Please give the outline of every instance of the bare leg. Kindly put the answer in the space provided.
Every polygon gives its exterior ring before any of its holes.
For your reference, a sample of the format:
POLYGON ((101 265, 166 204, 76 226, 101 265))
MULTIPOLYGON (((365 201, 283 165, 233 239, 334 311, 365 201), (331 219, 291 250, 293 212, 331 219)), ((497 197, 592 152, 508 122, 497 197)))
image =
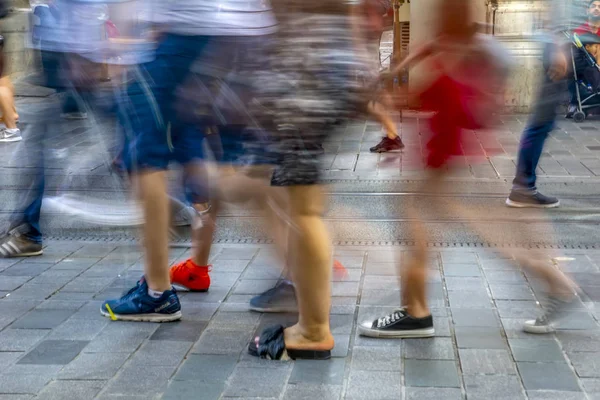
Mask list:
POLYGON ((396 124, 389 115, 385 107, 378 103, 374 102, 370 102, 368 106, 368 111, 377 121, 381 123, 385 130, 388 138, 393 140, 398 137, 396 124))
POLYGON ((0 110, 2 113, 2 120, 5 124, 8 129, 13 129, 17 128, 16 121, 17 115, 14 106, 13 95, 10 89, 4 86, 0 86, 0 110))
POLYGON ((162 292, 171 288, 168 265, 169 217, 169 199, 167 194, 166 171, 146 170, 137 175, 139 190, 145 221, 143 228, 146 262, 145 276, 150 289, 162 292))
POLYGON ((297 324, 285 330, 284 337, 287 349, 328 350, 333 348, 334 340, 330 330, 329 321, 329 316, 331 301, 331 267, 330 260, 331 254, 330 239, 322 217, 324 210, 324 195, 320 186, 295 186, 289 187, 291 216, 294 226, 290 231, 290 241, 289 246, 295 256, 290 262, 293 279, 295 284, 299 311, 299 320, 297 324))

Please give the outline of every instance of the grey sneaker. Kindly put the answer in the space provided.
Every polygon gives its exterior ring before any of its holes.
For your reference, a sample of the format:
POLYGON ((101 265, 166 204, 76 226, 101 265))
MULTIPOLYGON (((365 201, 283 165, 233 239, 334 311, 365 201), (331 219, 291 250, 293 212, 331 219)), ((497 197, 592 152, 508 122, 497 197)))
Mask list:
POLYGON ((524 323, 523 330, 528 333, 537 334, 544 334, 554 332, 555 328, 551 325, 558 320, 563 315, 569 304, 573 301, 574 297, 567 300, 552 296, 548 296, 543 312, 536 320, 529 320, 524 323))
POLYGON ((296 297, 294 288, 292 284, 286 281, 281 281, 274 287, 255 297, 250 300, 250 310, 258 312, 270 313, 298 312, 296 297))
POLYGON ((506 201, 506 205, 510 207, 517 208, 554 208, 559 207, 560 203, 558 199, 554 197, 546 196, 537 191, 533 191, 529 193, 525 193, 513 190, 510 194, 506 201))
POLYGON ((0 257, 4 258, 37 256, 42 254, 43 252, 41 243, 37 243, 30 240, 16 232, 11 231, 0 239, 0 257))
POLYGON ((14 142, 21 141, 22 139, 21 133, 20 129, 17 128, 13 129, 9 129, 5 128, 5 129, 0 130, 0 142, 14 142))

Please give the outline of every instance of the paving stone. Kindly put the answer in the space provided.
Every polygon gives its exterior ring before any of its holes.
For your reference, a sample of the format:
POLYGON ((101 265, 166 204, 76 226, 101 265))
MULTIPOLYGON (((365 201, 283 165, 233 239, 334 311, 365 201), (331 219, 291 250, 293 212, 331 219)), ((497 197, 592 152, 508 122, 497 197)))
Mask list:
POLYGON ((558 321, 555 326, 557 330, 582 330, 597 331, 600 327, 594 318, 590 314, 588 311, 570 310, 565 316, 565 317, 558 321))
POLYGON ((33 277, 29 276, 2 276, 2 279, 0 279, 0 290, 5 291, 12 291, 23 285, 25 283, 33 277))
POLYGON ((219 400, 224 389, 224 384, 216 383, 211 384, 198 381, 189 380, 187 381, 171 381, 165 393, 162 397, 163 400, 176 400, 197 398, 200 393, 202 394, 202 400, 219 400))
POLYGON ((395 400, 402 397, 402 387, 400 381, 400 376, 398 372, 376 371, 351 371, 348 386, 346 392, 345 399, 352 400, 362 400, 373 399, 373 395, 376 393, 377 398, 381 400, 391 399, 395 400))
POLYGON ((468 349, 506 349, 507 346, 499 328, 479 327, 473 327, 455 326, 455 333, 458 347, 468 349))
POLYGON ((482 278, 468 277, 446 277, 446 284, 448 291, 486 291, 484 280, 482 278))
POLYGON ((87 341, 65 340, 45 340, 39 344, 19 361, 18 364, 52 365, 65 365, 72 361, 89 342, 87 341))
POLYGON ((421 387, 460 387, 457 368, 455 361, 439 360, 419 360, 407 359, 405 362, 405 382, 406 386, 421 387))
POLYGON ((368 276, 381 276, 396 277, 397 273, 398 267, 396 263, 383 263, 369 262, 366 267, 365 274, 368 276))
POLYGON ((492 308, 492 303, 490 298, 487 292, 483 291, 479 292, 459 291, 448 291, 448 297, 449 303, 452 308, 492 308))
POLYGON ((363 290, 360 305, 377 305, 388 306, 391 304, 399 304, 401 295, 399 290, 363 290))
POLYGON ((600 378, 600 352, 591 353, 593 352, 585 353, 569 353, 568 356, 577 374, 581 378, 600 378))
POLYGON ((491 270, 487 270, 485 274, 487 281, 491 284, 503 283, 504 284, 521 284, 525 283, 525 279, 523 275, 520 271, 491 270))
POLYGON ((376 371, 400 371, 402 362, 402 351, 401 347, 394 348, 384 347, 362 347, 354 346, 352 350, 352 363, 351 367, 353 370, 376 371))
POLYGON ((88 320, 74 319, 70 318, 52 331, 48 338, 49 339, 64 340, 81 340, 90 341, 96 337, 106 326, 110 321, 106 319, 88 320))
POLYGON ((272 397, 279 398, 283 391, 289 374, 289 369, 253 368, 244 368, 236 367, 229 380, 223 395, 233 397, 272 397))
POLYGON ((151 341, 158 340, 180 341, 187 342, 196 342, 199 338, 206 327, 208 323, 200 321, 196 321, 184 319, 178 322, 167 324, 162 324, 153 334, 150 338, 151 341))
POLYGON ((117 321, 111 321, 89 344, 84 351, 88 353, 131 353, 135 351, 145 339, 149 338, 160 324, 156 324, 141 322, 141 323, 117 321))
POLYGON ((531 339, 509 339, 509 343, 512 351, 513 357, 515 361, 534 362, 565 362, 563 354, 557 342, 551 338, 533 338, 531 339))
POLYGON ((561 343, 563 350, 568 353, 575 352, 600 352, 600 335, 598 332, 582 331, 557 331, 556 336, 561 343))
POLYGON ((464 374, 484 374, 507 375, 516 374, 515 366, 507 350, 485 349, 459 349, 459 353, 462 369, 464 374))
POLYGON ((10 373, 0 374, 0 393, 21 394, 37 394, 51 380, 55 373, 41 373, 37 370, 36 373, 22 374, 24 373, 10 373))
POLYGON ((134 396, 146 396, 146 398, 154 397, 158 393, 163 392, 166 388, 168 381, 176 367, 163 367, 153 366, 142 368, 138 365, 126 365, 112 381, 108 385, 106 389, 106 394, 136 395, 134 396))
POLYGON ((335 347, 331 352, 331 357, 339 357, 343 358, 347 357, 349 352, 350 340, 350 335, 340 334, 334 334, 335 347))
POLYGON ((304 384, 293 384, 287 385, 283 396, 283 400, 303 400, 308 399, 331 400, 338 400, 341 398, 342 390, 342 386, 336 385, 315 385, 302 383, 304 384))
POLYGON ((33 400, 35 396, 31 395, 13 394, 0 394, 0 400, 33 400))
POLYGON ((28 282, 23 285, 10 293, 11 300, 15 301, 23 299, 29 299, 38 300, 42 301, 52 296, 56 292, 60 289, 60 284, 56 285, 48 284, 42 285, 36 284, 32 284, 28 282))
POLYGON ((207 329, 203 333, 199 340, 192 350, 192 353, 209 354, 237 354, 246 349, 252 337, 252 332, 247 330, 241 331, 211 329, 207 329))
POLYGON ((48 330, 10 329, 6 329, 0 332, 0 351, 26 351, 34 346, 43 338, 48 334, 48 330))
POLYGON ((450 277, 481 277, 482 275, 481 271, 478 265, 474 264, 448 264, 444 263, 443 270, 445 276, 450 277))
POLYGON ((333 282, 332 289, 332 296, 344 296, 348 297, 348 296, 352 297, 357 295, 359 290, 359 282, 333 282))
POLYGON ((576 378, 572 371, 566 363, 536 363, 518 362, 517 364, 524 386, 527 391, 544 390, 569 391, 581 391, 576 378))
POLYGON ((434 325, 435 333, 436 337, 451 337, 452 335, 450 329, 450 319, 446 317, 442 317, 436 316, 434 314, 434 325))
POLYGON ((42 399, 51 400, 76 399, 93 399, 101 390, 103 388, 104 382, 98 381, 54 381, 49 384, 39 393, 38 397, 42 399))
POLYGON ((451 338, 446 338, 436 337, 438 338, 422 339, 416 339, 404 342, 404 357, 407 359, 435 360, 454 360, 455 356, 453 344, 451 338))
POLYGON ((196 302, 192 303, 184 302, 182 300, 182 307, 184 314, 184 319, 187 321, 209 321, 219 307, 219 303, 200 303, 196 302))
POLYGON ((75 312, 72 310, 33 310, 15 322, 12 326, 12 328, 19 329, 51 329, 56 327, 63 323, 63 322, 75 312))
POLYGON ((185 381, 196 381, 206 383, 225 382, 232 373, 238 360, 238 356, 234 355, 204 355, 190 354, 184 361, 172 380, 185 381))
POLYGON ((498 326, 498 321, 493 310, 483 309, 452 308, 452 316, 455 326, 491 327, 495 327, 498 326))
POLYGON ((522 386, 518 377, 514 376, 477 375, 466 375, 464 379, 468 400, 511 400, 526 399, 522 386))
POLYGON ((172 341, 158 340, 146 341, 134 354, 131 359, 131 364, 138 364, 141 368, 145 368, 147 366, 171 366, 176 367, 181 363, 185 356, 192 346, 193 342, 172 341))
MULTIPOLYGON (((580 392, 560 391, 549 391, 541 390, 539 391, 527 391, 527 393, 529 400, 587 400, 585 394, 580 392)), ((591 398, 590 400, 596 400, 591 398)))
POLYGON ((65 366, 58 375, 58 379, 73 380, 108 380, 115 376, 117 372, 129 357, 129 353, 81 353, 77 358, 65 366))
POLYGON ((492 293, 492 297, 497 300, 534 300, 533 294, 527 285, 518 285, 496 284, 490 284, 490 289, 492 293))
POLYGON ((600 399, 600 379, 582 379, 580 380, 586 393, 587 393, 590 400, 596 400, 600 399))
POLYGON ((448 388, 428 388, 412 387, 408 387, 405 390, 406 395, 404 399, 409 400, 462 400, 463 398, 462 393, 460 389, 448 388))
POLYGON ((5 269, 0 275, 1 277, 10 276, 35 277, 39 275, 45 271, 52 266, 51 264, 41 263, 22 262, 5 269))
POLYGON ((20 357, 24 355, 24 352, 0 352, 0 371, 4 370, 9 366, 15 363, 19 358, 20 357))
POLYGON ((343 383, 346 360, 339 358, 334 358, 325 361, 315 360, 298 360, 294 363, 292 373, 289 382, 293 384, 302 383, 337 385, 341 385, 343 383))
POLYGON ((521 301, 499 300, 495 301, 498 311, 501 318, 509 318, 532 319, 536 318, 540 313, 541 310, 538 304, 534 301, 521 301))
POLYGON ((257 313, 252 313, 247 311, 243 312, 224 312, 220 311, 212 317, 210 324, 210 329, 233 330, 251 330, 256 326, 259 321, 261 314, 257 313))
POLYGON ((34 308, 40 310, 57 310, 55 309, 64 310, 71 310, 76 311, 80 309, 86 303, 83 301, 65 301, 49 299, 44 301, 34 308))

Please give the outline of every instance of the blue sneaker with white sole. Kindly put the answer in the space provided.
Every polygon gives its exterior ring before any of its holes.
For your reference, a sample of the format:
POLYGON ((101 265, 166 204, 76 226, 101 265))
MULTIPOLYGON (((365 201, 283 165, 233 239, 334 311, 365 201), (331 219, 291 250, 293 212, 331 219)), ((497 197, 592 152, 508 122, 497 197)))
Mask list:
POLYGON ((114 320, 131 321, 156 322, 169 322, 179 320, 182 316, 180 303, 177 295, 174 289, 163 292, 161 298, 154 298, 148 294, 148 285, 143 277, 135 287, 131 289, 119 299, 109 300, 104 302, 101 307, 101 314, 114 320))

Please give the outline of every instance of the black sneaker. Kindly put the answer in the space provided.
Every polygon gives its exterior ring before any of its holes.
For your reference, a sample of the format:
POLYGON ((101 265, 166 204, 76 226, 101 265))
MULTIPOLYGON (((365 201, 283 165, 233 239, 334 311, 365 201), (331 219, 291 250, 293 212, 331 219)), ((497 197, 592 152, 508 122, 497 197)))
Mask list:
POLYGON ((368 321, 361 323, 358 327, 359 334, 363 336, 378 338, 422 338, 433 337, 435 333, 432 316, 421 318, 415 318, 410 315, 403 309, 399 309, 388 315, 372 321, 368 321))
POLYGON ((273 313, 298 312, 297 304, 294 287, 292 284, 286 281, 282 281, 274 287, 255 297, 250 300, 250 310, 265 313, 273 313))
POLYGON ((537 191, 534 191, 529 193, 525 193, 513 190, 506 201, 506 205, 510 207, 517 208, 554 208, 559 207, 560 203, 558 199, 554 197, 545 196, 537 191))
POLYGON ((396 152, 401 150, 405 147, 399 136, 394 139, 389 139, 387 136, 382 138, 382 140, 374 147, 370 148, 370 152, 378 153, 391 152, 396 152))
POLYGON ((31 240, 22 235, 15 229, 0 238, 0 257, 2 258, 38 256, 43 254, 42 243, 38 243, 31 240))
POLYGON ((554 332, 555 328, 551 325, 561 318, 564 314, 569 305, 574 299, 574 297, 567 299, 563 299, 553 296, 548 296, 542 315, 535 320, 529 320, 524 323, 523 330, 528 333, 537 334, 544 334, 554 332))

